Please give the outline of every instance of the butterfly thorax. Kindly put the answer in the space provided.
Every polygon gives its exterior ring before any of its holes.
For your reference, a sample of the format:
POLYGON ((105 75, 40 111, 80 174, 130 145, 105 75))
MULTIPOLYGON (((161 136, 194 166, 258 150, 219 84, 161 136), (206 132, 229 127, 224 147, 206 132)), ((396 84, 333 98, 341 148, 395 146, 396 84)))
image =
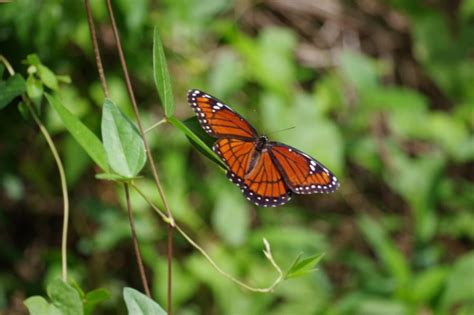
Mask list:
POLYGON ((255 149, 253 151, 251 155, 251 157, 248 163, 245 175, 248 176, 251 174, 255 167, 255 165, 257 165, 262 153, 263 152, 267 150, 266 146, 269 140, 267 136, 260 136, 256 141, 255 149))
POLYGON ((267 136, 260 136, 257 141, 256 144, 255 150, 259 152, 261 152, 265 147, 269 140, 267 136))

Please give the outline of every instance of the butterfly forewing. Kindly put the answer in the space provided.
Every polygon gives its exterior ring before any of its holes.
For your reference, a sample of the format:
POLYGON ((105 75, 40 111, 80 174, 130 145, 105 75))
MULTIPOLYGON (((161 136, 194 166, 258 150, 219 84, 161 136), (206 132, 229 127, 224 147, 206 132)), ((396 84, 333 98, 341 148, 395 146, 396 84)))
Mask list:
POLYGON ((306 154, 292 147, 280 143, 272 142, 269 145, 270 153, 273 159, 277 164, 287 184, 294 193, 301 194, 324 193, 334 192, 339 186, 339 182, 335 176, 323 165, 319 162, 306 154))
POLYGON ((254 128, 242 117, 216 98, 198 90, 190 90, 188 93, 188 102, 195 112, 202 128, 210 135, 216 137, 235 137, 235 138, 252 140, 256 138, 257 134, 254 128))
POLYGON ((228 166, 227 177, 241 188, 241 190, 248 200, 259 206, 274 206, 281 205, 287 202, 291 199, 291 191, 286 185, 279 170, 266 150, 260 153, 255 152, 255 143, 234 139, 222 138, 217 141, 213 148, 214 150, 228 166), (255 153, 257 154, 256 162, 249 171, 250 162, 255 153))

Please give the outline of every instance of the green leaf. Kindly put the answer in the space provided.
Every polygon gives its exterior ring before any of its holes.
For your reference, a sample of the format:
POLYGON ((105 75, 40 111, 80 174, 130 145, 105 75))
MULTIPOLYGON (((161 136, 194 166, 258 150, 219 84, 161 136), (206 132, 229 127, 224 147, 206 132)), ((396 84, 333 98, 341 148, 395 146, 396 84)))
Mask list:
POLYGON ((428 304, 430 300, 437 296, 440 292, 445 282, 447 274, 447 268, 443 267, 435 266, 423 271, 416 275, 413 282, 413 286, 412 293, 410 296, 411 299, 417 303, 422 304, 428 304))
MULTIPOLYGON (((214 228, 227 243, 233 246, 237 246, 243 244, 247 236, 250 223, 250 217, 248 204, 246 198, 242 198, 239 192, 234 190, 230 191, 227 189, 222 189, 219 194, 215 203, 215 207, 212 213, 212 223, 214 228)), ((233 189, 235 187, 229 187, 229 189, 233 189)))
POLYGON ((60 279, 55 279, 48 285, 47 289, 48 295, 52 301, 53 304, 60 310, 62 315, 83 315, 83 305, 80 297, 78 292, 70 285, 64 282, 60 279))
POLYGON ((358 220, 359 227, 367 241, 372 247, 377 255, 384 265, 387 270, 394 278, 395 284, 400 294, 402 294, 407 291, 407 287, 410 281, 410 269, 407 261, 405 257, 386 234, 385 229, 369 216, 363 215, 358 220))
POLYGON ((355 86, 359 92, 364 92, 369 91, 374 88, 378 85, 378 75, 376 67, 374 61, 366 56, 355 52, 349 51, 345 51, 340 55, 341 61, 341 70, 346 79, 355 86))
POLYGON ((318 254, 302 259, 301 260, 302 254, 301 252, 295 259, 288 269, 285 275, 285 279, 293 278, 305 275, 313 272, 318 269, 314 268, 320 261, 325 254, 318 254))
POLYGON ((56 111, 62 120, 67 129, 78 143, 98 166, 102 169, 106 171, 109 169, 106 156, 103 145, 96 135, 88 128, 75 116, 56 98, 46 93, 46 97, 49 103, 56 111))
POLYGON ((471 251, 457 260, 455 264, 451 268, 451 272, 447 281, 447 285, 443 296, 441 300, 442 301, 441 305, 446 310, 452 306, 459 303, 472 301, 474 294, 474 282, 472 278, 474 274, 474 251, 471 251))
POLYGON ((88 315, 92 314, 92 312, 96 305, 108 299, 110 299, 111 295, 109 291, 107 289, 103 288, 98 288, 87 293, 85 297, 84 306, 84 315, 88 315))
POLYGON ((131 120, 109 99, 106 99, 103 106, 101 129, 102 131, 102 138, 105 150, 110 167, 119 175, 129 178, 134 177, 138 174, 145 164, 146 160, 145 150, 143 141, 138 130, 131 120))
POLYGON ((193 145, 204 155, 217 164, 224 168, 228 168, 225 165, 214 152, 212 149, 212 144, 209 144, 209 136, 202 131, 202 128, 195 128, 193 121, 188 120, 184 123, 172 116, 168 118, 168 122, 169 122, 185 134, 193 145), (193 129, 192 131, 188 126, 192 127, 193 129))
POLYGON ((7 105, 16 97, 20 95, 26 91, 26 85, 25 81, 21 75, 15 74, 9 78, 5 81, 0 82, 0 109, 4 108, 7 105))
POLYGON ((24 303, 28 310, 30 315, 63 315, 61 311, 53 305, 47 302, 43 297, 39 296, 32 296, 25 300, 24 303))
POLYGON ((236 53, 231 50, 223 50, 217 55, 217 59, 213 63, 213 65, 209 75, 209 84, 210 90, 217 95, 219 95, 224 98, 228 96, 242 87, 245 81, 245 68, 242 62, 238 57, 236 53))
POLYGON ((154 77, 155 83, 161 102, 164 107, 166 117, 170 117, 174 114, 175 108, 170 77, 167 66, 166 59, 162 43, 159 34, 158 29, 156 26, 154 30, 153 55, 153 63, 154 77))
POLYGON ((41 64, 38 67, 38 74, 42 82, 49 88, 53 90, 58 90, 58 81, 54 73, 47 67, 41 64))
POLYGON ((37 54, 29 54, 28 56, 27 54, 26 62, 31 65, 38 67, 40 64, 41 66, 41 62, 37 54))
POLYGON ((44 90, 42 82, 38 80, 32 75, 30 74, 27 79, 26 84, 26 89, 28 97, 36 104, 38 104, 41 100, 44 90))
POLYGON ((154 301, 147 297, 147 296, 136 290, 128 287, 126 287, 123 291, 125 301, 129 315, 166 315, 167 313, 154 301))

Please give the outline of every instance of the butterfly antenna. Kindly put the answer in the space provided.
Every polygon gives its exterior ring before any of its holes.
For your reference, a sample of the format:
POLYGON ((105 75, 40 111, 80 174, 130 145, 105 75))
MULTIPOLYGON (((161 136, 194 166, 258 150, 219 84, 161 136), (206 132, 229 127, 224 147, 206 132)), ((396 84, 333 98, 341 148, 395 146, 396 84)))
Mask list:
POLYGON ((293 129, 297 128, 294 126, 291 127, 278 130, 272 131, 266 134, 268 135, 277 133, 293 129))

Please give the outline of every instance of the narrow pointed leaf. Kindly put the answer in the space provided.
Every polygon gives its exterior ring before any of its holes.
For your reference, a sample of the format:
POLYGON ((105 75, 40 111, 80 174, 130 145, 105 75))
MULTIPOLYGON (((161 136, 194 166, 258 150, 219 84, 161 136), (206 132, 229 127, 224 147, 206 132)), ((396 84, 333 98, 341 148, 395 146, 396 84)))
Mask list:
POLYGON ((134 124, 110 99, 106 99, 103 106, 101 130, 102 128, 102 138, 108 162, 113 171, 122 176, 128 178, 135 177, 141 170, 145 164, 146 160, 145 150, 143 141, 137 128, 134 124))
POLYGON ((173 116, 168 118, 169 122, 185 134, 191 143, 193 145, 204 155, 212 161, 217 164, 224 168, 226 168, 225 164, 222 162, 212 149, 212 142, 210 142, 210 137, 206 134, 199 131, 200 129, 193 127, 194 125, 192 119, 184 121, 184 123, 177 119, 173 116), (193 128, 194 131, 190 129, 193 128))
POLYGON ((170 77, 167 66, 166 59, 162 43, 159 34, 157 27, 155 27, 154 31, 153 54, 153 66, 155 84, 162 104, 163 105, 166 117, 170 117, 174 114, 175 108, 170 77))
POLYGON ((132 288, 126 287, 123 291, 125 301, 129 315, 165 315, 167 314, 157 303, 140 292, 132 288))
POLYGON ((56 111, 63 122, 66 128, 89 156, 102 170, 106 171, 109 169, 106 156, 103 145, 97 136, 75 116, 56 98, 50 95, 46 94, 46 97, 49 103, 56 111))
POLYGON ((289 268, 285 275, 285 279, 295 278, 296 277, 302 276, 315 271, 316 270, 316 266, 325 254, 318 254, 302 259, 301 260, 302 254, 299 254, 295 260, 289 268))

